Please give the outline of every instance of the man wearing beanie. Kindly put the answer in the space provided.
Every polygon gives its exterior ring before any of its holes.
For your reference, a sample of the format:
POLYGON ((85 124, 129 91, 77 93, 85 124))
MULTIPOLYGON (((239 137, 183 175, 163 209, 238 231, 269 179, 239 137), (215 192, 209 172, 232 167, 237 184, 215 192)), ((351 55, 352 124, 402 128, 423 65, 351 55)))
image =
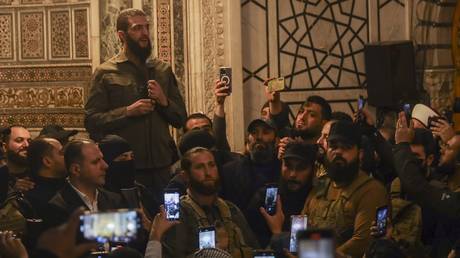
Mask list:
POLYGON ((359 167, 361 148, 360 144, 361 136, 359 129, 355 124, 343 121, 338 121, 332 125, 329 135, 326 156, 326 166, 329 179, 314 187, 306 203, 303 211, 308 217, 310 226, 316 228, 334 228, 336 235, 337 253, 354 257, 362 257, 365 249, 370 244, 370 228, 376 214, 376 208, 388 204, 388 198, 385 188, 377 181, 369 177, 359 167))
POLYGON ((121 194, 129 208, 144 208, 144 211, 150 220, 157 213, 160 203, 146 187, 135 181, 135 168, 133 151, 128 142, 124 139, 116 135, 106 135, 99 143, 99 147, 103 155, 104 161, 108 164, 108 168, 106 172, 105 183, 104 188, 112 192, 121 194))

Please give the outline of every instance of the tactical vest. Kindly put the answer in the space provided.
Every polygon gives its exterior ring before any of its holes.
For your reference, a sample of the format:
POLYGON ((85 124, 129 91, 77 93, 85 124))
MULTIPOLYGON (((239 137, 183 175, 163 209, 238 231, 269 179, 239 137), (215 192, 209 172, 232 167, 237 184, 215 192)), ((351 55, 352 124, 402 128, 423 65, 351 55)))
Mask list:
MULTIPOLYGON (((253 257, 252 249, 245 243, 243 235, 239 227, 233 222, 230 209, 225 201, 220 198, 217 198, 216 204, 220 214, 224 228, 227 234, 229 240, 228 247, 228 251, 231 253, 232 257, 240 258, 249 257, 253 257)), ((203 209, 194 201, 187 195, 181 196, 181 201, 180 203, 182 207, 187 209, 193 211, 193 217, 197 220, 199 227, 205 227, 216 226, 210 224, 206 215, 203 209)), ((216 237, 217 235, 217 227, 216 229, 216 237)))
POLYGON ((393 213, 392 220, 393 226, 392 237, 396 240, 412 246, 416 245, 417 246, 421 246, 422 220, 422 213, 421 209, 418 205, 413 202, 403 199, 401 195, 401 185, 399 179, 395 179, 391 185, 391 193, 392 215, 393 213))
POLYGON ((335 231, 337 245, 341 245, 347 241, 353 236, 354 228, 354 223, 356 212, 356 207, 352 207, 351 203, 348 202, 353 195, 355 193, 362 187, 371 182, 371 177, 357 177, 358 182, 354 182, 351 190, 346 192, 342 191, 336 200, 327 200, 328 189, 333 186, 330 178, 325 178, 318 183, 316 193, 310 201, 312 202, 310 207, 308 216, 309 226, 316 228, 329 228, 335 231))
POLYGON ((22 236, 26 231, 26 220, 22 213, 20 212, 20 208, 17 200, 18 196, 15 194, 10 194, 4 202, 0 206, 0 231, 13 231, 17 235, 22 236))

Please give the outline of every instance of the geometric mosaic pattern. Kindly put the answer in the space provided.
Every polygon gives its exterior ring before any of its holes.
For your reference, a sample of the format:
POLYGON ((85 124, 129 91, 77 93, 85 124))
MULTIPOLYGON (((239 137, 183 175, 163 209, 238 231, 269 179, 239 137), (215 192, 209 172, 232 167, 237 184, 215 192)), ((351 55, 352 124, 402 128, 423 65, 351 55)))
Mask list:
POLYGON ((88 36, 89 30, 87 9, 79 9, 74 11, 75 24, 74 29, 75 27, 75 56, 78 58, 82 58, 84 57, 89 58, 89 51, 88 36))
POLYGON ((89 81, 91 77, 92 71, 91 66, 68 66, 66 67, 45 67, 23 68, 25 67, 17 68, 1 68, 0 73, 0 83, 19 82, 47 82, 70 81, 89 81))
POLYGON ((14 55, 13 48, 13 15, 11 14, 0 14, 0 59, 13 59, 14 55))
POLYGON ((54 11, 50 13, 50 21, 51 27, 50 25, 51 39, 51 57, 56 58, 64 57, 70 58, 70 13, 67 11, 54 11))
POLYGON ((24 59, 42 59, 45 57, 44 34, 44 16, 43 12, 33 12, 29 13, 20 13, 21 29, 20 27, 21 37, 21 57, 24 59))

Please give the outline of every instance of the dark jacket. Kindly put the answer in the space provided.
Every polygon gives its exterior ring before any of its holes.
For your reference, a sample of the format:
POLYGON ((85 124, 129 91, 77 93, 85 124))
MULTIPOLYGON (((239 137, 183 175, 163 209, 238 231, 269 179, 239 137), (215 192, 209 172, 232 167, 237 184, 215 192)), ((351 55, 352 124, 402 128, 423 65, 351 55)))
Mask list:
POLYGON ((115 134, 122 137, 128 141, 134 152, 137 169, 153 168, 165 168, 174 162, 173 157, 177 152, 169 131, 169 124, 179 129, 183 125, 186 118, 186 111, 184 102, 178 87, 179 83, 172 71, 171 66, 157 59, 147 59, 145 72, 127 59, 126 54, 122 53, 112 58, 97 68, 93 75, 88 100, 85 106, 85 126, 92 138, 98 139, 106 134, 115 134), (156 80, 162 88, 164 93, 168 99, 169 104, 166 108, 156 104, 154 112, 138 117, 126 117, 126 107, 143 98, 147 98, 147 83, 149 79, 156 80))
POLYGON ((436 186, 430 183, 424 176, 415 156, 412 152, 408 143, 400 143, 394 147, 394 159, 395 167, 401 181, 404 191, 418 204, 424 209, 428 209, 433 212, 439 222, 436 230, 435 237, 433 241, 433 248, 432 257, 447 257, 447 255, 457 239, 460 239, 460 192, 454 192, 446 187, 436 186))
POLYGON ((218 150, 225 151, 230 151, 230 147, 227 139, 226 128, 226 122, 225 117, 220 117, 214 114, 213 119, 213 129, 214 137, 216 141, 216 147, 218 150))
MULTIPOLYGON (((86 209, 90 209, 85 204, 76 191, 72 187, 68 181, 64 186, 48 203, 47 215, 44 217, 47 228, 50 227, 59 225, 67 221, 69 217, 74 211, 80 207, 84 207, 86 209)), ((123 208, 126 208, 127 206, 123 201, 121 196, 115 193, 99 188, 98 201, 97 199, 98 207, 98 211, 104 211, 123 208)))
POLYGON ((278 159, 275 158, 270 164, 262 165, 254 164, 248 154, 239 160, 224 165, 221 175, 222 194, 223 198, 237 205, 244 213, 250 200, 256 193, 258 189, 269 183, 276 183, 279 181, 281 164, 278 159))

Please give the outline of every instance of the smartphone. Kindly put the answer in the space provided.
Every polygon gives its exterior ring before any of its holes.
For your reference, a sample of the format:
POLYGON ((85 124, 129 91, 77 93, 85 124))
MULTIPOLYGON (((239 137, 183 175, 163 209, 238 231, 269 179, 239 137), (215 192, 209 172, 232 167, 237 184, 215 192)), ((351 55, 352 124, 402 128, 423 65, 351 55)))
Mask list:
POLYGON ((361 111, 364 107, 364 97, 361 95, 360 95, 357 101, 358 103, 358 111, 361 111))
POLYGON ((203 227, 199 228, 199 249, 210 248, 215 248, 216 241, 215 238, 215 227, 211 226, 213 227, 203 227))
POLYGON ((179 189, 165 189, 164 192, 164 206, 166 214, 166 218, 171 221, 179 220, 180 216, 180 194, 178 190, 179 189))
POLYGON ((255 250, 254 253, 254 258, 275 258, 275 253, 274 251, 266 250, 255 250))
POLYGON ((406 103, 406 104, 403 105, 403 111, 404 111, 407 123, 408 128, 410 126, 411 118, 412 118, 411 114, 412 108, 411 110, 411 105, 406 103))
POLYGON ((389 215, 389 207, 385 205, 386 206, 379 207, 377 208, 376 213, 376 221, 377 231, 378 237, 384 236, 386 234, 388 217, 389 215))
POLYGON ((292 254, 297 252, 297 233, 302 230, 306 230, 307 228, 307 216, 305 215, 295 215, 291 216, 291 228, 290 237, 289 250, 292 254))
POLYGON ((269 215, 274 215, 276 212, 276 206, 278 191, 278 186, 275 184, 268 184, 266 185, 265 200, 265 209, 269 215))
POLYGON ((298 258, 335 258, 335 252, 334 233, 332 230, 324 229, 312 229, 310 230, 302 231, 298 232, 297 238, 298 240, 298 258))
POLYGON ((91 241, 95 241, 100 243, 111 242, 122 242, 126 243, 137 239, 141 230, 141 217, 138 211, 132 210, 116 210, 118 211, 104 212, 87 212, 80 216, 80 231, 84 238, 91 241))
POLYGON ((232 68, 228 67, 220 67, 219 70, 219 80, 225 83, 224 86, 228 87, 228 93, 231 94, 232 92, 232 68))
POLYGON ((285 79, 284 77, 281 77, 273 79, 268 82, 268 88, 269 92, 275 92, 284 90, 285 86, 285 79))

